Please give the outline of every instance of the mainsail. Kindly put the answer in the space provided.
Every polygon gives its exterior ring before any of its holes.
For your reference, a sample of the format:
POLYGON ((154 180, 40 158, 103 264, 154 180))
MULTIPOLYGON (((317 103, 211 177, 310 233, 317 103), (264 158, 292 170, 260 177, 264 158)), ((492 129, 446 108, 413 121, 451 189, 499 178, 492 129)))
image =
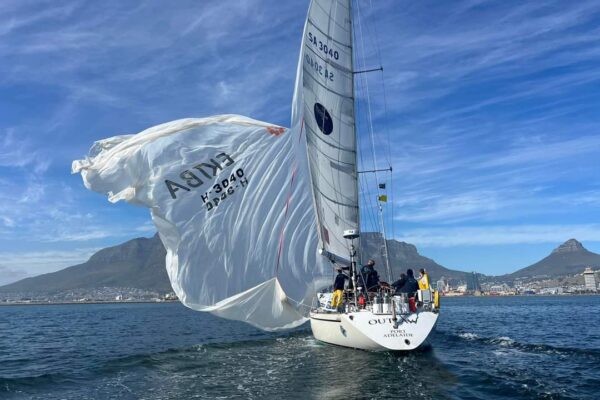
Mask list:
POLYGON ((107 194, 112 202, 121 200, 148 207, 167 252, 166 265, 173 289, 186 306, 227 318, 245 321, 257 327, 268 330, 294 327, 305 321, 305 309, 298 308, 302 302, 308 307, 315 289, 312 285, 326 272, 323 260, 316 255, 317 239, 309 183, 305 144, 300 132, 235 115, 225 115, 208 118, 180 120, 157 126, 137 134, 116 137, 96 142, 87 158, 73 163, 73 172, 80 172, 87 188, 107 194))
POLYGON ((359 228, 355 125, 354 118, 352 35, 351 0, 312 0, 306 21, 298 68, 291 126, 304 128, 307 145, 312 190, 318 227, 319 251, 333 261, 347 260, 350 252, 348 241, 343 238, 344 231, 359 228))

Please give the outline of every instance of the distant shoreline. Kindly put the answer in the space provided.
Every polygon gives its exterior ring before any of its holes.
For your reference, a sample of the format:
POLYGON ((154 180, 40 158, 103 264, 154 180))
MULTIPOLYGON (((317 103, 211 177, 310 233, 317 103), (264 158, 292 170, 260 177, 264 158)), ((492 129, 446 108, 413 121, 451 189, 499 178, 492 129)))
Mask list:
POLYGON ((75 301, 53 302, 0 302, 0 306, 24 306, 32 305, 30 306, 45 305, 73 305, 106 304, 153 304, 172 303, 176 303, 180 300, 164 300, 160 301, 144 300, 133 300, 131 301, 75 301))
MULTIPOLYGON (((118 301, 82 301, 48 302, 0 302, 0 307, 5 306, 26 306, 49 305, 74 305, 107 304, 151 304, 174 303, 179 303, 179 300, 164 300, 160 301, 146 300, 118 301)), ((564 294, 545 294, 527 295, 523 294, 513 295, 487 295, 479 296, 471 295, 449 296, 441 296, 442 299, 459 298, 483 298, 516 297, 565 297, 588 296, 598 296, 600 293, 593 293, 564 294)))

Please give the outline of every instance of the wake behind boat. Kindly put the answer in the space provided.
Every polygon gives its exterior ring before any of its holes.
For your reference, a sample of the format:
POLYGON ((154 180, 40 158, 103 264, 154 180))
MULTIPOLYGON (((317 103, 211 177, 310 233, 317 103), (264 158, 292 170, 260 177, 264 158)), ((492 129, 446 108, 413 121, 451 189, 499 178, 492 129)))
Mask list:
POLYGON ((225 115, 169 122, 133 135, 118 136, 96 142, 85 159, 73 162, 73 172, 80 172, 87 188, 108 195, 110 202, 123 201, 148 207, 167 252, 166 266, 173 289, 184 305, 225 318, 243 321, 261 329, 272 331, 294 328, 309 320, 315 337, 324 342, 368 350, 411 350, 422 344, 435 324, 439 309, 434 294, 427 287, 398 295, 389 286, 360 287, 358 261, 374 255, 358 254, 361 226, 381 230, 383 257, 388 283, 393 281, 393 269, 389 261, 383 212, 387 199, 386 184, 391 184, 391 156, 385 168, 378 168, 373 130, 357 135, 355 105, 355 76, 373 71, 367 68, 356 69, 352 7, 350 0, 312 0, 304 28, 292 108, 291 129, 236 115, 225 115), (331 284, 332 271, 337 268, 347 269, 352 285, 335 295, 323 289, 331 284), (361 137, 369 137, 373 158, 365 171, 359 171, 361 137), (365 210, 365 200, 359 205, 359 193, 377 204, 379 221, 365 210))

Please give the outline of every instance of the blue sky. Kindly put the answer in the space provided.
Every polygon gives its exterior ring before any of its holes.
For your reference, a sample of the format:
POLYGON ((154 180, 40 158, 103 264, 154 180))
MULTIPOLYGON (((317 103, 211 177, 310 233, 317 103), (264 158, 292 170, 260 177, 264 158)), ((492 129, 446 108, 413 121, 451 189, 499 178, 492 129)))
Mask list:
MULTIPOLYGON (((358 116, 361 135, 366 135, 367 83, 380 166, 393 162, 394 222, 388 202, 388 232, 417 246, 421 253, 448 267, 497 274, 510 272, 539 260, 564 241, 574 236, 591 250, 600 253, 600 6, 596 1, 566 2, 457 2, 361 0, 355 10, 361 17, 357 63, 366 67, 384 66, 384 71, 360 76, 358 116)), ((180 118, 235 113, 287 126, 303 23, 307 1, 207 1, 145 2, 7 1, 0 4, 0 284, 83 262, 97 249, 154 233, 147 210, 124 204, 114 205, 83 187, 79 176, 69 174, 71 161, 83 157, 95 140, 118 134, 134 133, 153 125, 180 118)), ((367 152, 364 167, 373 163, 367 152)))

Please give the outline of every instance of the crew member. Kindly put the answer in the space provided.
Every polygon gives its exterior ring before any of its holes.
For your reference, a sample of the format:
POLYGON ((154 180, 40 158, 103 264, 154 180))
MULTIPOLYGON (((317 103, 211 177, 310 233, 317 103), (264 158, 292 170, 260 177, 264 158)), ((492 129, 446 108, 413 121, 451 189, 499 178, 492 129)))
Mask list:
POLYGON ((363 284, 363 286, 367 292, 370 291, 376 291, 379 286, 379 276, 377 272, 374 268, 375 262, 373 259, 369 259, 366 265, 362 267, 361 272, 361 277, 363 284))
POLYGON ((418 281, 419 289, 422 290, 428 290, 430 287, 429 281, 429 277, 428 275, 422 267, 419 271, 420 275, 418 281))
POLYGON ((342 268, 338 268, 337 271, 338 273, 335 279, 333 287, 334 290, 331 302, 331 308, 337 308, 341 304, 343 296, 343 292, 345 284, 345 281, 349 278, 345 273, 344 275, 342 268))
POLYGON ((398 293, 403 286, 404 286, 407 281, 407 277, 405 273, 401 273, 400 275, 400 279, 394 282, 391 285, 398 293))
POLYGON ((401 293, 406 293, 410 296, 408 297, 413 297, 415 294, 419 289, 419 285, 417 281, 414 277, 414 273, 412 269, 408 269, 406 273, 406 281, 401 288, 397 291, 401 293))

